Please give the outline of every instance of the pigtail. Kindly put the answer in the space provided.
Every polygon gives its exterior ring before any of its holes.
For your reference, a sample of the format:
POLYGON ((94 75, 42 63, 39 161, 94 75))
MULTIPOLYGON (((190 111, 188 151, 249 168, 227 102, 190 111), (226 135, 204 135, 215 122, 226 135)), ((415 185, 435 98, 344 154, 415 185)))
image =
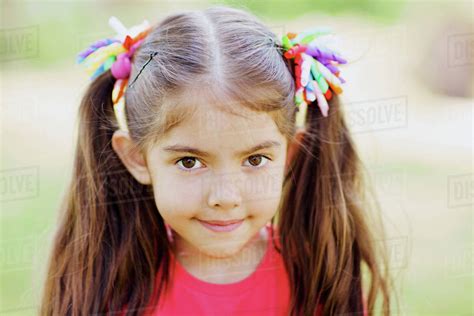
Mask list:
POLYGON ((362 173, 362 166, 340 108, 337 94, 329 102, 329 115, 325 118, 313 103, 308 106, 306 131, 299 135, 300 146, 292 158, 284 182, 282 205, 279 223, 280 239, 285 265, 289 275, 292 296, 291 305, 291 315, 314 315, 319 305, 323 306, 323 315, 338 315, 342 314, 363 315, 365 298, 362 292, 362 261, 367 264, 371 276, 370 295, 367 303, 370 316, 375 302, 375 294, 381 291, 383 299, 384 315, 389 315, 389 304, 388 285, 378 265, 380 260, 385 264, 384 253, 375 251, 374 238, 368 225, 364 199, 364 188, 362 173))
POLYGON ((111 99, 111 94, 114 84, 114 79, 109 71, 101 75, 91 83, 80 105, 78 139, 74 160, 73 175, 63 203, 59 228, 56 233, 43 295, 40 315, 66 315, 117 314, 127 305, 127 315, 143 314, 151 311, 146 306, 153 306, 160 294, 160 289, 166 285, 169 265, 169 245, 163 220, 156 209, 151 186, 145 186, 137 182, 125 168, 111 146, 111 137, 117 126, 114 116, 111 99), (156 288, 155 284, 157 272, 161 267, 163 271, 156 288))

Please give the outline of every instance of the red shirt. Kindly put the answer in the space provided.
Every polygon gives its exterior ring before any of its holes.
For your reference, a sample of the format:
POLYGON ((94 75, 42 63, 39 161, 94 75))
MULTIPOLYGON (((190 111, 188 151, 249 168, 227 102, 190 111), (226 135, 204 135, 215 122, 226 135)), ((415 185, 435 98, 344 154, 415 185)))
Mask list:
MULTIPOLYGON (((254 272, 243 280, 233 283, 223 284, 209 283, 195 277, 185 270, 172 254, 172 265, 176 268, 170 289, 153 315, 224 315, 228 316, 235 315, 287 315, 289 308, 289 301, 290 295, 288 278, 281 255, 277 252, 273 245, 271 235, 268 235, 266 252, 254 272)), ((271 234, 271 225, 266 225, 266 233, 271 234)))
MULTIPOLYGON (((274 247, 271 235, 272 231, 270 223, 264 231, 268 234, 266 251, 255 271, 244 279, 235 283, 219 284, 206 282, 195 277, 185 270, 176 258, 171 253, 171 267, 175 266, 174 277, 171 281, 169 291, 160 299, 160 303, 153 312, 151 316, 191 315, 195 316, 206 315, 223 315, 227 316, 248 315, 257 315, 261 316, 270 315, 287 315, 289 310, 290 292, 288 276, 281 256, 274 247)), ((318 305, 317 315, 322 315, 322 305, 318 305)), ((275 229, 273 231, 275 243, 279 245, 275 229)), ((366 304, 364 296, 364 311, 363 315, 367 315, 366 304)))

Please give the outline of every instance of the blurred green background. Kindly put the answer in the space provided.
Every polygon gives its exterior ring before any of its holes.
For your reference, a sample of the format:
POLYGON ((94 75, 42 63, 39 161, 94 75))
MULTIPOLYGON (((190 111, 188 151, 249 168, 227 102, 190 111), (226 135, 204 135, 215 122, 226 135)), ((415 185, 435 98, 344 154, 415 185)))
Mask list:
POLYGON ((77 107, 89 80, 82 68, 75 64, 76 54, 94 41, 114 35, 108 24, 108 18, 115 14, 127 27, 147 19, 153 23, 172 13, 185 10, 202 9, 213 4, 225 4, 249 10, 258 16, 280 37, 283 33, 323 25, 332 27, 339 36, 337 44, 350 63, 340 69, 347 82, 342 96, 349 123, 362 156, 371 175, 379 197, 387 230, 390 262, 400 296, 400 309, 393 314, 406 315, 473 315, 473 245, 472 231, 473 197, 473 71, 474 51, 473 2, 423 1, 233 1, 217 2, 195 1, 82 2, 36 1, 3 1, 0 37, 1 136, 0 285, 0 315, 35 315, 40 298, 46 261, 57 221, 59 204, 71 175, 77 107))

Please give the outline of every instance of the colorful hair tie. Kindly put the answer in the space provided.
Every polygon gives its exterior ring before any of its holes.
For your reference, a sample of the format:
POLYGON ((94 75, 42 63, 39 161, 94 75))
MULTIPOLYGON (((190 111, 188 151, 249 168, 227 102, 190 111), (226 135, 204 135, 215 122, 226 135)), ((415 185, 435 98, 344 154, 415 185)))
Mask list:
POLYGON ((135 51, 141 44, 150 31, 151 27, 146 19, 140 24, 127 29, 116 17, 112 16, 109 20, 109 25, 116 31, 117 35, 113 38, 109 38, 97 41, 78 54, 77 59, 77 63, 83 63, 92 81, 106 71, 110 69, 113 76, 116 80, 112 93, 112 99, 114 111, 117 121, 121 130, 128 131, 125 110, 124 96, 131 71, 131 60, 135 51))
POLYGON ((333 93, 339 94, 342 93, 341 84, 345 82, 341 77, 337 65, 348 63, 338 53, 330 49, 327 45, 328 35, 332 35, 328 28, 319 28, 299 33, 288 33, 282 37, 282 44, 284 51, 284 57, 288 59, 294 59, 295 65, 295 78, 296 82, 295 91, 295 103, 298 108, 296 116, 296 124, 298 128, 303 128, 306 120, 307 105, 316 100, 323 116, 327 118, 329 106, 327 101, 332 98, 333 93))

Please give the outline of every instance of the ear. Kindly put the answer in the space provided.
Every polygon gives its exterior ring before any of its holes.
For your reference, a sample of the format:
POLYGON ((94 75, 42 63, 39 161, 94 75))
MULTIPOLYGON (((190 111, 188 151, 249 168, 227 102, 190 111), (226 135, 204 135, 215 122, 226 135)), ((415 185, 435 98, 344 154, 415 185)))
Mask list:
POLYGON ((113 133, 112 139, 112 146, 114 150, 117 154, 127 169, 138 182, 144 185, 148 185, 151 184, 151 177, 147 166, 146 159, 143 154, 139 151, 130 137, 129 132, 118 130, 113 133))
POLYGON ((287 155, 285 165, 285 173, 287 172, 291 162, 294 158, 296 154, 300 147, 301 142, 302 142, 305 131, 303 130, 297 130, 295 135, 294 140, 288 143, 287 150, 287 155))

